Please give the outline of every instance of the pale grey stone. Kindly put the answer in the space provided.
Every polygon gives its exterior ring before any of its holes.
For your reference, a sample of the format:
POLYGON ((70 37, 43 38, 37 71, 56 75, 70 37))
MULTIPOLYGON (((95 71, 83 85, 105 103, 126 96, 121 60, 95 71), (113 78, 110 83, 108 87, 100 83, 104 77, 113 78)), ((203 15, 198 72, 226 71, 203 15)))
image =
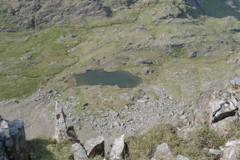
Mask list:
POLYGON ((176 160, 192 160, 187 157, 180 155, 178 155, 176 160))
POLYGON ((87 155, 91 157, 96 156, 94 155, 99 155, 103 156, 104 154, 104 137, 100 136, 99 137, 90 139, 85 142, 84 146, 87 152, 87 155))
POLYGON ((217 149, 211 149, 213 148, 209 149, 209 153, 213 154, 214 155, 220 155, 221 154, 221 150, 217 149))
POLYGON ((157 147, 156 152, 155 150, 154 157, 150 160, 160 160, 164 158, 165 159, 172 159, 174 158, 169 148, 167 143, 163 143, 158 146, 157 147))
POLYGON ((229 141, 227 142, 224 149, 223 148, 222 157, 219 159, 222 160, 239 160, 240 154, 240 139, 237 140, 231 141, 229 141))
POLYGON ((110 159, 120 159, 124 158, 127 152, 126 143, 125 145, 124 139, 124 135, 121 135, 119 138, 115 139, 112 149, 110 153, 110 159))
POLYGON ((86 152, 82 146, 81 144, 77 143, 76 143, 72 145, 72 149, 74 158, 74 160, 83 160, 88 159, 86 152))

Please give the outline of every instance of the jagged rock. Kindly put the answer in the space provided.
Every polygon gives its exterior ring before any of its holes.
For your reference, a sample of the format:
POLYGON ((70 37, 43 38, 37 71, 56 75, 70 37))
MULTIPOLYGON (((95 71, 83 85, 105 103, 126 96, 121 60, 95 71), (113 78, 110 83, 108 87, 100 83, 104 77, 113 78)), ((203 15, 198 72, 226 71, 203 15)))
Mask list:
POLYGON ((215 87, 206 92, 202 93, 201 94, 199 99, 194 109, 194 114, 193 112, 194 118, 194 124, 193 122, 194 127, 199 127, 204 124, 207 124, 215 131, 221 136, 225 136, 229 131, 230 129, 230 125, 234 120, 238 119, 238 111, 240 92, 240 78, 236 78, 236 79, 222 83, 217 84, 215 87))
POLYGON ((197 55, 198 51, 194 51, 196 52, 191 53, 189 58, 195 58, 197 55))
POLYGON ((90 157, 94 157, 95 155, 99 155, 104 156, 104 137, 100 136, 99 137, 90 139, 85 142, 84 146, 87 152, 87 155, 90 157))
POLYGON ((220 160, 239 160, 240 152, 240 139, 232 141, 228 141, 225 145, 225 148, 223 149, 222 158, 221 156, 220 160))
POLYGON ((158 146, 157 147, 156 152, 155 150, 154 157, 150 160, 162 160, 162 159, 166 160, 170 160, 174 159, 174 158, 169 148, 167 143, 163 143, 158 146))
POLYGON ((235 120, 236 119, 235 114, 236 113, 234 109, 233 110, 228 106, 224 106, 220 108, 219 108, 224 101, 220 100, 216 100, 214 101, 209 103, 210 109, 210 113, 211 113, 214 115, 210 116, 210 118, 212 122, 212 128, 220 134, 223 135, 227 134, 229 129, 229 124, 235 120), (217 111, 219 112, 215 113, 213 113, 217 111))
POLYGON ((67 127, 65 119, 65 116, 63 110, 59 104, 58 100, 57 102, 56 100, 55 113, 56 111, 56 115, 55 119, 56 117, 55 133, 55 138, 57 141, 58 142, 59 142, 67 138, 67 127))
POLYGON ((25 136, 24 125, 23 121, 18 120, 10 121, 4 120, 0 115, 0 159, 3 160, 28 160, 28 155, 26 149, 26 143, 25 136))
POLYGON ((41 28, 45 26, 52 26, 67 19, 75 22, 85 16, 99 16, 103 17, 111 15, 111 11, 109 7, 104 6, 102 3, 95 1, 84 1, 78 2, 64 3, 64 1, 27 1, 21 2, 15 1, 11 3, 6 2, 1 0, 0 5, 0 12, 5 15, 0 17, 1 23, 0 30, 5 31, 15 31, 19 30, 32 29, 41 28), (14 24, 10 28, 8 24, 14 24))
POLYGON ((88 159, 86 152, 80 143, 76 143, 72 145, 72 149, 74 158, 74 160, 84 160, 88 159))
POLYGON ((119 138, 115 139, 112 149, 110 153, 110 159, 121 159, 125 157, 128 151, 128 149, 127 145, 124 141, 124 135, 121 135, 119 138))
POLYGON ((142 59, 142 57, 139 61, 140 64, 158 64, 156 61, 148 59, 142 59))

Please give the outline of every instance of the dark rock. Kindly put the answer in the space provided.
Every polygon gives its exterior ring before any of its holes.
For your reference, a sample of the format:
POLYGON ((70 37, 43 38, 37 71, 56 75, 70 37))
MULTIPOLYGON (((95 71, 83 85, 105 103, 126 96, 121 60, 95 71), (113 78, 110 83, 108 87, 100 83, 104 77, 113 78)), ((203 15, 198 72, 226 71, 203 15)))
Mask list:
POLYGON ((154 61, 149 59, 142 59, 142 57, 139 61, 140 64, 154 64, 154 61))
POLYGON ((82 106, 84 107, 88 106, 88 103, 84 103, 82 106))

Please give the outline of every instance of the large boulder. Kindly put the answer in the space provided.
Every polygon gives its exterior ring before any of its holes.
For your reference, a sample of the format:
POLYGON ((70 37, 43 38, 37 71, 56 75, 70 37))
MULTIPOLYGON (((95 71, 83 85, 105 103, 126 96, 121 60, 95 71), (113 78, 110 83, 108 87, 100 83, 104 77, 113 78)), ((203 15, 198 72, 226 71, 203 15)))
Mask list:
POLYGON ((87 152, 87 155, 90 157, 94 157, 95 155, 99 155, 104 156, 105 151, 104 150, 104 137, 100 136, 99 137, 90 139, 85 142, 84 146, 87 152))
POLYGON ((10 121, 4 120, 0 115, 0 159, 3 160, 28 160, 28 155, 26 149, 27 146, 25 138, 24 122, 19 120, 10 121))
POLYGON ((155 150, 154 157, 150 160, 163 160, 161 159, 168 160, 174 160, 174 157, 171 152, 169 148, 167 143, 163 143, 158 146, 157 147, 156 152, 155 150))

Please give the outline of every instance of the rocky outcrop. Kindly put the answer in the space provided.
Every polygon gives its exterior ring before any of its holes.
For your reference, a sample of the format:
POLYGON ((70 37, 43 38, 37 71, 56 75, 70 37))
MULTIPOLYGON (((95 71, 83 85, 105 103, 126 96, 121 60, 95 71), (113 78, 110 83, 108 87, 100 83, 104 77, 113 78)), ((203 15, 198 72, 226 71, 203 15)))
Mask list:
POLYGON ((90 157, 94 157, 95 155, 99 155, 104 156, 104 138, 102 136, 98 136, 100 137, 90 139, 85 142, 84 146, 87 152, 87 155, 90 157))
POLYGON ((24 125, 23 121, 18 120, 10 121, 4 120, 0 115, 0 159, 3 160, 28 160, 28 155, 26 149, 27 146, 25 138, 25 134, 24 125))
POLYGON ((208 125, 221 136, 225 136, 229 131, 230 124, 234 121, 234 120, 239 119, 239 110, 238 108, 240 104, 239 105, 240 91, 240 78, 237 78, 231 81, 227 81, 214 86, 213 88, 208 91, 201 94, 199 99, 194 109, 194 114, 193 112, 194 117, 193 124, 195 128, 202 126, 203 124, 207 124, 208 125))
POLYGON ((86 1, 66 3, 63 1, 55 1, 57 0, 49 1, 45 1, 41 0, 39 1, 13 1, 15 2, 1 1, 0 4, 0 18, 1 22, 0 27, 0 31, 13 31, 29 29, 40 28, 47 26, 51 26, 57 24, 55 23, 63 22, 67 20, 74 20, 74 22, 79 19, 86 16, 99 16, 103 17, 111 15, 111 10, 99 2, 95 1, 86 1))
POLYGON ((67 138, 68 134, 67 136, 68 131, 67 133, 67 127, 65 119, 65 116, 63 111, 61 107, 58 102, 59 101, 56 101, 55 112, 56 112, 55 119, 56 117, 55 122, 56 120, 55 124, 56 122, 55 127, 55 137, 54 137, 57 141, 58 142, 62 141, 67 138))

